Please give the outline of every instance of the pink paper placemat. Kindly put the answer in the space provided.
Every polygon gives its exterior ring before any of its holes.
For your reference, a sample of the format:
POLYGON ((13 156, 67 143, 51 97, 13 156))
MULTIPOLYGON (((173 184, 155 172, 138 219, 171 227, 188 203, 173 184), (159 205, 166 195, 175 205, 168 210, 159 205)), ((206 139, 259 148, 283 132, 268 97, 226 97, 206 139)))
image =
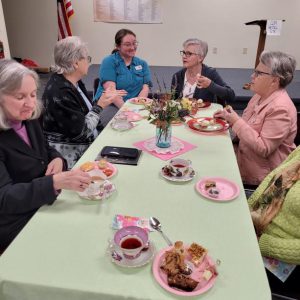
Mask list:
POLYGON ((152 136, 152 138, 140 141, 133 144, 133 145, 139 149, 147 152, 161 159, 166 161, 171 159, 182 154, 191 150, 195 148, 197 148, 197 146, 189 143, 185 141, 175 137, 172 137, 172 140, 177 140, 184 144, 184 148, 179 151, 175 153, 171 153, 161 154, 154 151, 148 151, 148 149, 146 149, 144 145, 145 141, 147 141, 153 138, 152 136))

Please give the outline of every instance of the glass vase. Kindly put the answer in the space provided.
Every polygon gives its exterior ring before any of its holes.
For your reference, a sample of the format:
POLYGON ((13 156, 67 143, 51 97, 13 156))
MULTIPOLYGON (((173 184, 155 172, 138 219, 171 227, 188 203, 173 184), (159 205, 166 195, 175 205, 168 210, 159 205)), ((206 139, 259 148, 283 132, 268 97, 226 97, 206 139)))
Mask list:
POLYGON ((166 126, 157 126, 156 129, 156 146, 160 148, 167 148, 171 146, 172 127, 171 124, 167 124, 166 126))

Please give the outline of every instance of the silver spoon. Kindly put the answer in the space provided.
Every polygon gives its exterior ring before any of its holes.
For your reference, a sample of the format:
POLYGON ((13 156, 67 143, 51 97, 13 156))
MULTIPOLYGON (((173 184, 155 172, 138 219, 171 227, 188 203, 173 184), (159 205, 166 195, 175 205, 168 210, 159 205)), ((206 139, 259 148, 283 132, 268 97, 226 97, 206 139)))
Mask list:
POLYGON ((161 224, 159 220, 154 217, 150 217, 150 224, 152 228, 161 233, 161 234, 165 240, 168 244, 170 246, 174 245, 173 244, 169 238, 165 235, 161 228, 161 224))

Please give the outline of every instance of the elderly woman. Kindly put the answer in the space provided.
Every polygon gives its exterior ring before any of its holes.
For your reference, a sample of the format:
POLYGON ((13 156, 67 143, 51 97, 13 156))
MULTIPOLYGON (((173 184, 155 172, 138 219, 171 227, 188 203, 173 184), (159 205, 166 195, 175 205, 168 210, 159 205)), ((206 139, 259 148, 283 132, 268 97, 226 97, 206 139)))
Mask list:
POLYGON ((78 191, 83 191, 91 181, 90 176, 79 170, 74 171, 62 172, 65 167, 64 161, 60 154, 48 145, 45 140, 38 119, 41 109, 41 103, 37 101, 37 74, 15 61, 2 59, 0 63, 0 254, 4 251, 38 209, 43 205, 53 203, 61 189, 70 189, 78 191))
POLYGON ((231 126, 237 137, 235 140, 238 144, 235 147, 240 172, 244 183, 252 185, 258 185, 268 173, 269 173, 283 161, 295 148, 294 140, 297 132, 297 111, 292 101, 284 88, 292 81, 296 63, 294 58, 281 52, 276 52, 266 51, 261 54, 259 63, 252 75, 250 89, 256 93, 251 99, 241 118, 240 116, 230 108, 215 112, 214 117, 224 118, 231 126))
POLYGON ((50 145, 60 152, 67 161, 69 168, 71 168, 103 129, 102 120, 103 115, 101 113, 103 109, 121 96, 127 95, 125 91, 118 91, 109 88, 94 104, 88 97, 87 90, 80 79, 87 74, 91 58, 88 54, 88 50, 85 43, 83 43, 79 37, 72 36, 58 41, 54 49, 54 55, 55 65, 53 69, 54 73, 47 84, 43 95, 43 99, 45 107, 45 111, 43 115, 43 128, 47 139, 50 145))
POLYGON ((176 98, 193 98, 213 101, 216 102, 217 98, 224 103, 227 101, 233 101, 235 97, 234 91, 228 86, 226 84, 216 70, 216 69, 209 67, 203 63, 208 51, 208 47, 207 43, 198 39, 188 39, 183 44, 184 50, 180 51, 184 68, 173 75, 172 80, 172 88, 175 89, 175 94, 176 98))
POLYGON ((299 268, 300 262, 300 196, 300 145, 288 157, 282 164, 268 175, 253 194, 248 201, 250 207, 252 219, 255 227, 261 252, 263 256, 273 258, 284 262, 298 265, 284 284, 272 274, 268 272, 268 275, 272 290, 279 292, 284 291, 289 291, 290 296, 297 296, 292 294, 293 289, 298 288, 297 300, 300 295, 298 285, 300 272, 299 268))

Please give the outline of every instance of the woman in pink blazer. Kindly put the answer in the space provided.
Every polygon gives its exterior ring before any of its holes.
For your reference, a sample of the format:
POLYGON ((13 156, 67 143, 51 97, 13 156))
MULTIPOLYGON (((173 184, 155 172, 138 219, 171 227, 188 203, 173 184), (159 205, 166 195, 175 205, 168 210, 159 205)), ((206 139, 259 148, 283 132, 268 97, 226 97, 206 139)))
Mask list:
POLYGON ((250 88, 255 94, 249 102, 241 117, 229 107, 216 112, 213 117, 222 117, 231 125, 236 137, 234 140, 237 159, 241 175, 244 183, 254 185, 258 185, 264 178, 269 173, 283 161, 296 147, 294 141, 297 131, 297 111, 285 88, 292 80, 296 65, 295 59, 287 54, 280 52, 265 51, 261 54, 259 63, 251 76, 250 88))

